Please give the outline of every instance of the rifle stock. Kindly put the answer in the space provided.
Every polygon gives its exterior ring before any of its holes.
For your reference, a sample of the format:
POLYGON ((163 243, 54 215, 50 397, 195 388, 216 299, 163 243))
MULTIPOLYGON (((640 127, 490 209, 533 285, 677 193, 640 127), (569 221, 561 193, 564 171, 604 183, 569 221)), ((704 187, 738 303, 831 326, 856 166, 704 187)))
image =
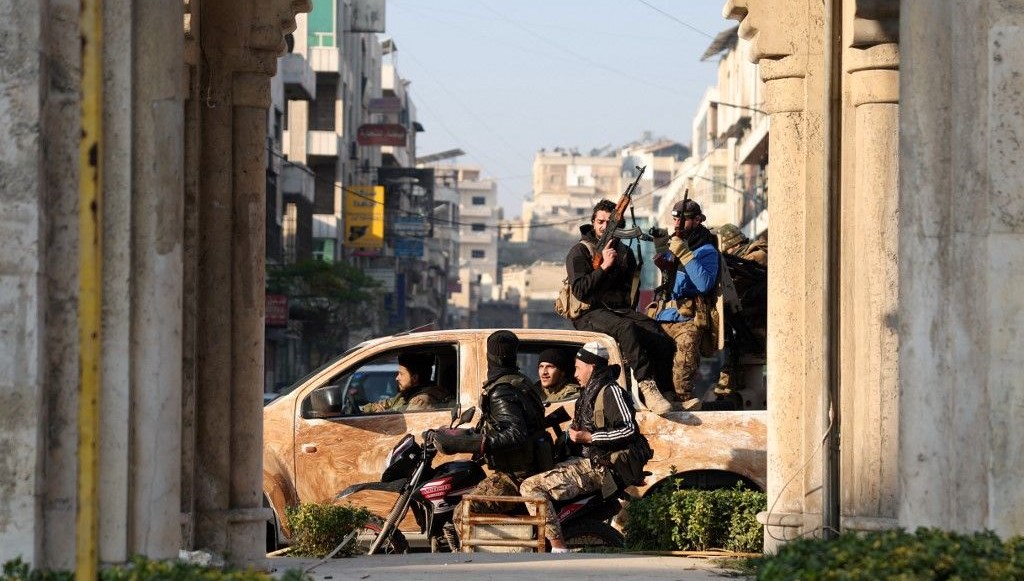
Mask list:
POLYGON ((592 257, 592 266, 595 270, 599 268, 603 260, 602 253, 614 236, 616 231, 619 230, 619 223, 623 220, 626 211, 632 202, 632 197, 646 169, 646 166, 636 166, 636 169, 640 171, 634 181, 629 185, 624 193, 618 201, 604 233, 598 241, 595 254, 592 257))

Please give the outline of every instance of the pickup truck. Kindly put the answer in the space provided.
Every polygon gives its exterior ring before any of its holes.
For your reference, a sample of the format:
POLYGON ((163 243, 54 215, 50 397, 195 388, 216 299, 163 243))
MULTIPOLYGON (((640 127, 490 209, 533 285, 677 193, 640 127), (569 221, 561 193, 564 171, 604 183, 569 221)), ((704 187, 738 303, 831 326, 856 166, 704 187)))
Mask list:
MULTIPOLYGON (((286 541, 281 525, 286 506, 306 502, 331 502, 338 492, 352 484, 378 480, 386 457, 400 437, 447 425, 463 409, 477 405, 486 373, 486 339, 494 329, 474 329, 401 334, 363 342, 299 381, 264 409, 263 479, 265 502, 274 511, 274 521, 268 524, 268 548, 286 541), (431 382, 448 390, 452 397, 449 407, 422 411, 363 414, 347 399, 357 397, 361 381, 380 374, 380 369, 395 369, 398 355, 409 352, 434 356, 431 382)), ((671 478, 683 478, 684 485, 707 488, 732 487, 738 480, 753 488, 763 490, 766 483, 766 411, 730 411, 674 412, 659 417, 640 403, 630 371, 624 367, 619 384, 629 387, 637 404, 639 428, 648 437, 655 453, 647 468, 652 474, 644 485, 628 492, 639 497, 671 478)), ((622 364, 616 341, 604 334, 569 330, 512 329, 520 339, 519 364, 522 372, 536 379, 538 353, 548 348, 561 348, 571 355, 587 341, 600 341, 608 350, 611 363, 622 364)), ((352 501, 384 516, 395 500, 392 494, 367 492, 352 501)), ((409 517, 402 525, 402 531, 415 531, 415 522, 409 517)), ((574 399, 548 405, 563 406, 572 414, 574 399)), ((378 388, 379 398, 386 395, 378 388)))

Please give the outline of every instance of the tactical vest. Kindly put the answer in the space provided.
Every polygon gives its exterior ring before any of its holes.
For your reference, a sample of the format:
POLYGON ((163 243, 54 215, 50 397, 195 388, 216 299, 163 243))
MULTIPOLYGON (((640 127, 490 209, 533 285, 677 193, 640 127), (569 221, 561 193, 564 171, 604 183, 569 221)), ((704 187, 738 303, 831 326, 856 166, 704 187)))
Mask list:
MULTIPOLYGON (((612 469, 613 475, 620 487, 625 487, 642 484, 645 477, 643 470, 646 464, 653 456, 653 451, 646 437, 638 430, 625 448, 609 452, 602 460, 608 466, 612 469)), ((604 413, 604 401, 605 391, 610 386, 603 386, 598 392, 594 402, 594 424, 597 429, 604 429, 606 425, 604 413)), ((614 389, 620 389, 616 384, 614 389)))
POLYGON ((490 422, 490 397, 492 389, 500 385, 509 385, 515 389, 511 390, 524 412, 528 435, 525 446, 485 453, 485 460, 491 469, 500 472, 530 475, 550 469, 553 465, 553 446, 550 436, 544 426, 544 404, 538 389, 533 386, 526 378, 518 374, 508 374, 500 377, 485 388, 481 402, 482 417, 481 422, 481 430, 485 437, 496 429, 490 422))

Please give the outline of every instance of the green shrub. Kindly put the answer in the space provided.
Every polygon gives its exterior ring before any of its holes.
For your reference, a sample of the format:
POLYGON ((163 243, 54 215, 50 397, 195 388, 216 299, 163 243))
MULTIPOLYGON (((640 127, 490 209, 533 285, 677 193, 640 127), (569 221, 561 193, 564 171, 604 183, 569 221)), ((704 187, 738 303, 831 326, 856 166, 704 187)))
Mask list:
POLYGON ((1011 580, 1024 579, 1024 537, 1016 537, 1005 542, 991 531, 968 535, 934 529, 922 528, 913 533, 897 530, 869 533, 846 533, 832 540, 802 539, 790 542, 783 546, 776 555, 754 559, 752 563, 758 570, 757 580, 788 580, 792 579, 853 581, 882 579, 903 580, 1011 580))
POLYGON ((718 548, 739 552, 761 552, 763 545, 763 527, 756 521, 756 514, 766 509, 766 495, 762 492, 745 490, 739 482, 733 489, 703 490, 680 489, 678 482, 666 486, 642 499, 632 501, 627 508, 628 518, 624 527, 627 547, 632 550, 704 550, 718 548))
MULTIPOLYGON (((302 556, 324 557, 336 548, 350 532, 364 527, 373 515, 367 509, 350 505, 304 503, 299 505, 286 508, 286 515, 291 533, 291 555, 302 556)), ((355 543, 351 542, 335 556, 350 556, 353 552, 355 543)))
MULTIPOLYGON (((187 581, 191 580, 214 581, 271 581, 272 577, 267 574, 252 570, 243 571, 231 569, 210 568, 178 561, 164 561, 152 560, 136 556, 126 565, 101 569, 98 576, 98 581, 187 581)), ((72 581, 75 577, 73 573, 66 571, 51 571, 33 570, 19 558, 3 564, 3 574, 0 581, 72 581)), ((287 581, 301 581, 308 578, 297 570, 289 570, 281 579, 287 581)))

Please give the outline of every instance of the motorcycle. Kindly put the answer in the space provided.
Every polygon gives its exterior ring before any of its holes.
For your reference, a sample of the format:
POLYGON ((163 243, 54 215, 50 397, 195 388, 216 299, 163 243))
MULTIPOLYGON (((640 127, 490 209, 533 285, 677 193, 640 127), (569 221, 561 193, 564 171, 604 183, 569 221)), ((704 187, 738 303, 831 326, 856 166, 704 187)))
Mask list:
MULTIPOLYGON (((451 552, 459 550, 459 542, 452 519, 456 508, 464 495, 470 493, 485 477, 481 459, 449 461, 434 467, 433 461, 439 451, 428 436, 421 446, 412 434, 406 434, 387 456, 380 481, 352 485, 338 494, 336 500, 367 490, 393 492, 399 495, 386 519, 373 518, 356 539, 360 553, 406 553, 409 547, 407 539, 397 527, 411 507, 419 530, 429 538, 431 552, 451 552)), ((617 486, 614 493, 606 496, 599 491, 554 503, 566 545, 571 549, 585 549, 595 547, 624 547, 624 536, 608 523, 622 508, 621 500, 627 497, 622 486, 617 486)), ((559 441, 568 442, 559 425, 570 418, 563 407, 546 416, 545 423, 554 430, 559 441)), ((472 406, 451 423, 451 428, 470 422, 475 412, 472 406)))
MULTIPOLYGON (((386 519, 373 518, 355 540, 366 554, 385 553, 404 553, 408 551, 408 541, 398 527, 411 506, 417 524, 429 540, 432 552, 447 552, 458 546, 452 516, 462 496, 472 491, 485 477, 480 460, 459 460, 446 462, 434 467, 433 461, 438 451, 432 440, 427 437, 421 446, 412 434, 406 434, 387 456, 380 481, 352 485, 338 494, 335 499, 342 499, 364 490, 382 491, 398 493, 398 497, 386 519)), ((452 427, 469 423, 476 411, 472 406, 451 423, 452 427)))

